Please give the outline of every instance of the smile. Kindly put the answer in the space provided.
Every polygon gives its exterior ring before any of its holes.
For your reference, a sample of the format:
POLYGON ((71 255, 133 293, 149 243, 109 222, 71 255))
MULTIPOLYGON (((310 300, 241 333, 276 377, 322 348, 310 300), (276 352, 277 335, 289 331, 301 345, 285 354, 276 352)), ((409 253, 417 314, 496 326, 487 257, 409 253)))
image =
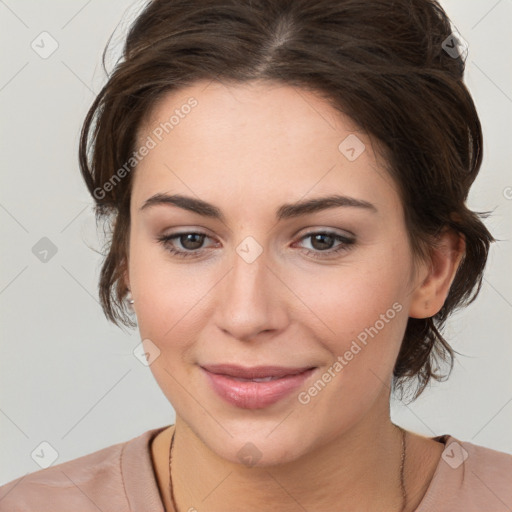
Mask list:
POLYGON ((227 403, 243 409, 261 409, 276 403, 298 389, 312 374, 316 368, 312 367, 291 368, 271 366, 262 366, 249 368, 233 365, 208 365, 201 368, 214 392, 227 403))

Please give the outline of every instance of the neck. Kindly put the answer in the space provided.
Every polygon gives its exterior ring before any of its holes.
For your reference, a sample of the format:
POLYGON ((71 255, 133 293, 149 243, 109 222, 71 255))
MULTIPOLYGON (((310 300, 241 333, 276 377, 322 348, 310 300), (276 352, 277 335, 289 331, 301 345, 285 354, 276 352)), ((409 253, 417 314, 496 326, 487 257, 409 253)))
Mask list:
POLYGON ((400 429, 391 423, 388 415, 386 421, 362 421, 350 430, 324 444, 306 455, 285 464, 262 467, 248 467, 222 459, 209 449, 181 418, 177 417, 172 459, 172 478, 175 500, 180 512, 203 510, 210 512, 233 512, 241 510, 262 510, 286 512, 336 510, 340 512, 377 510, 402 511, 403 497, 400 478, 400 470, 402 459, 402 435, 400 429))

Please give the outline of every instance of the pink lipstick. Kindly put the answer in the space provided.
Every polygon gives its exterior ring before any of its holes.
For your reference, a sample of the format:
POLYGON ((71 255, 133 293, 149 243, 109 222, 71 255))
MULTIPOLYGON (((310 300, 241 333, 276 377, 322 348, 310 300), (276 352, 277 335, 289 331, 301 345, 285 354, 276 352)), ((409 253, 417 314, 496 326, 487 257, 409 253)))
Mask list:
POLYGON ((215 365, 207 365, 201 367, 208 379, 214 391, 223 399, 235 406, 246 409, 261 409, 277 402, 290 394, 302 385, 308 379, 315 369, 314 367, 307 367, 295 368, 271 366, 244 367, 228 364, 219 364, 215 365))

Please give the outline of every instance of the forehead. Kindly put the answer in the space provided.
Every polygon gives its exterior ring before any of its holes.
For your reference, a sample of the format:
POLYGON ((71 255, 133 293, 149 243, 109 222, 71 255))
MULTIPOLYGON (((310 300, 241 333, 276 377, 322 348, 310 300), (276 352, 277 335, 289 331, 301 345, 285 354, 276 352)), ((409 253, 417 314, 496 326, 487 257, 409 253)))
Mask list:
POLYGON ((166 94, 154 106, 138 132, 138 148, 151 140, 152 148, 137 166, 132 195, 139 202, 152 193, 165 192, 192 192, 199 197, 218 198, 231 194, 255 201, 261 198, 268 202, 274 197, 281 202, 297 200, 306 194, 339 193, 362 198, 375 203, 398 201, 394 184, 384 168, 384 162, 374 150, 372 141, 350 118, 334 108, 319 94, 281 83, 262 81, 228 85, 215 81, 202 81, 183 89, 166 94))
POLYGON ((215 81, 201 81, 183 89, 167 93, 156 103, 148 114, 147 119, 139 131, 139 140, 153 128, 170 121, 171 127, 167 126, 164 136, 172 134, 173 143, 179 144, 192 133, 205 149, 228 141, 233 145, 245 143, 243 149, 250 149, 247 144, 248 138, 252 136, 254 141, 254 149, 264 143, 280 150, 286 142, 293 148, 306 140, 314 144, 317 138, 326 139, 324 143, 335 142, 343 132, 352 133, 358 131, 356 124, 348 117, 331 107, 320 94, 277 82, 260 80, 245 83, 227 84, 215 81))

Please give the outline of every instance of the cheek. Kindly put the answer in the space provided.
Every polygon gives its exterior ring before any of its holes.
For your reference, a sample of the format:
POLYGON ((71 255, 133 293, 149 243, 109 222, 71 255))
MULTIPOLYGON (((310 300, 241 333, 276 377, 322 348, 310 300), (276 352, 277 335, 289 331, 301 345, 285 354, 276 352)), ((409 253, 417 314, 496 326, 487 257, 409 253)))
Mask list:
POLYGON ((203 329, 207 318, 206 306, 208 290, 212 287, 208 283, 207 274, 203 272, 203 278, 199 279, 196 272, 191 271, 192 265, 170 263, 161 249, 140 245, 131 252, 130 267, 130 280, 133 294, 136 299, 135 309, 140 337, 158 355, 150 367, 153 376, 167 398, 177 411, 190 406, 188 395, 184 391, 193 376, 191 375, 193 356, 193 348, 203 329))
POLYGON ((129 271, 133 294, 137 297, 139 304, 145 306, 152 304, 149 312, 158 310, 162 313, 187 292, 189 288, 194 286, 196 280, 190 279, 187 273, 187 265, 173 263, 165 249, 159 242, 152 239, 149 233, 144 233, 142 229, 133 231, 130 241, 130 252, 129 271), (188 280, 189 286, 185 286, 188 280))
POLYGON ((158 371, 158 367, 165 367, 168 371, 181 372, 189 360, 188 351, 199 337, 208 318, 207 305, 215 283, 218 279, 218 272, 184 262, 180 263, 172 262, 160 245, 134 236, 133 245, 130 249, 130 282, 133 295, 136 300, 135 309, 141 339, 149 339, 161 351, 156 365, 151 365, 153 372, 158 371))
POLYGON ((366 259, 360 259, 357 263, 344 265, 335 270, 331 268, 324 271, 326 276, 302 274, 289 284, 313 314, 307 316, 312 319, 308 324, 313 334, 331 356, 331 360, 340 363, 330 372, 343 377, 332 380, 337 383, 330 389, 344 389, 343 395, 358 396, 371 395, 377 392, 388 379, 396 361, 408 318, 409 291, 407 283, 410 262, 407 248, 394 246, 366 259))
POLYGON ((303 272, 288 275, 286 281, 309 310, 311 318, 318 324, 317 334, 325 333, 325 337, 346 340, 355 338, 361 333, 363 339, 365 330, 377 324, 377 329, 386 333, 397 332, 396 324, 403 324, 407 317, 400 313, 406 311, 410 293, 407 286, 408 264, 407 258, 402 258, 398 252, 387 251, 387 254, 373 254, 367 258, 352 262, 348 260, 344 264, 337 267, 324 267, 314 273, 303 272))

